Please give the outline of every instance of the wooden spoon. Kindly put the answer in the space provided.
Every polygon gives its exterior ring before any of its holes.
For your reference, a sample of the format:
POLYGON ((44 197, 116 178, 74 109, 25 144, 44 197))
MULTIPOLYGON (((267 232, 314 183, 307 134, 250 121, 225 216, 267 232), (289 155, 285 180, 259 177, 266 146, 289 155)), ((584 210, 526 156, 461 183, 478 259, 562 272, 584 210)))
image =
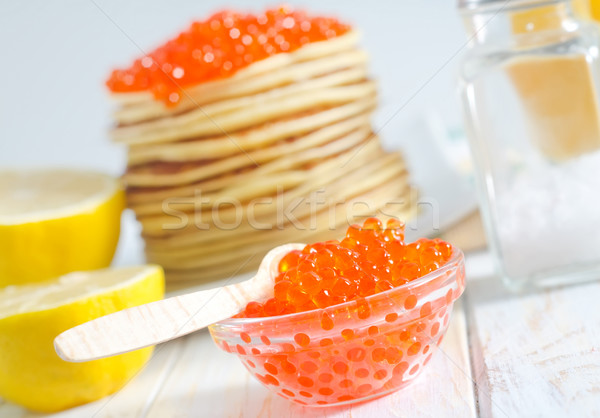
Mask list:
POLYGON ((247 281, 222 287, 192 293, 146 304, 116 312, 79 325, 60 334, 54 341, 55 350, 62 359, 72 362, 80 362, 94 360, 127 352, 171 340, 204 328, 211 324, 230 317, 240 312, 248 302, 265 300, 272 293, 274 277, 277 275, 279 262, 284 255, 293 250, 301 249, 306 245, 294 243, 276 247, 266 254, 255 276, 247 281))

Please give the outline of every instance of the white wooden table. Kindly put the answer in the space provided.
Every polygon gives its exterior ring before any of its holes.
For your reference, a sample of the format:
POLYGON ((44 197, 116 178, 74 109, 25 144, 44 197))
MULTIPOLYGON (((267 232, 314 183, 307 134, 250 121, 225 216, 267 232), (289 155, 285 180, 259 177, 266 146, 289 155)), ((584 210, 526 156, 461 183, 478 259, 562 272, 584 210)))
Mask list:
MULTIPOLYGON (((416 382, 407 388, 388 396, 362 405, 338 409, 309 409, 298 406, 274 395, 251 377, 235 357, 219 350, 212 342, 207 332, 201 332, 158 347, 146 368, 120 392, 108 398, 55 415, 55 417, 276 417, 405 417, 420 416, 443 417, 600 416, 600 282, 548 291, 536 294, 515 296, 508 293, 493 275, 490 258, 485 252, 467 256, 467 288, 453 314, 450 327, 439 352, 416 382)), ((0 418, 13 418, 36 416, 17 407, 0 403, 0 418)))

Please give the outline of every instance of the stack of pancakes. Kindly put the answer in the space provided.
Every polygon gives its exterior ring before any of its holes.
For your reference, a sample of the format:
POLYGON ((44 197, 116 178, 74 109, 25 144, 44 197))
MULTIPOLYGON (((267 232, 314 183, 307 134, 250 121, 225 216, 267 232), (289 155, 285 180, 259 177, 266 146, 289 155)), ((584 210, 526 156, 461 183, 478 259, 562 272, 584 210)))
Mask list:
POLYGON ((368 77, 366 53, 358 48, 356 31, 332 39, 308 44, 290 53, 275 55, 247 66, 228 78, 209 81, 186 89, 176 107, 167 107, 147 92, 116 95, 120 105, 115 114, 117 126, 113 131, 114 140, 128 145, 128 166, 125 176, 129 207, 134 210, 142 226, 148 260, 163 266, 170 281, 213 279, 255 268, 269 249, 286 242, 309 242, 337 237, 351 223, 374 214, 408 218, 414 211, 414 195, 409 187, 406 167, 400 154, 383 151, 369 121, 376 104, 376 86, 368 77))

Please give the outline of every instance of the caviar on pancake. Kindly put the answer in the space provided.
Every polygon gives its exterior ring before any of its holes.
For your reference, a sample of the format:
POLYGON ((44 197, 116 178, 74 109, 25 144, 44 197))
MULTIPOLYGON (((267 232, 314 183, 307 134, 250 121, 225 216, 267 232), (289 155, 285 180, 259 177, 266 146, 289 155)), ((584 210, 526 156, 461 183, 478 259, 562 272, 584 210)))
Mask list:
POLYGON ((156 99, 162 101, 171 106, 176 105, 182 98, 181 89, 208 81, 230 77, 241 69, 275 54, 291 52, 308 43, 322 41, 342 35, 350 30, 350 26, 330 17, 308 16, 304 11, 295 11, 287 7, 278 7, 257 15, 224 10, 203 21, 196 21, 186 30, 145 56, 136 60, 129 68, 114 70, 106 84, 113 93, 125 93, 150 91, 156 99))

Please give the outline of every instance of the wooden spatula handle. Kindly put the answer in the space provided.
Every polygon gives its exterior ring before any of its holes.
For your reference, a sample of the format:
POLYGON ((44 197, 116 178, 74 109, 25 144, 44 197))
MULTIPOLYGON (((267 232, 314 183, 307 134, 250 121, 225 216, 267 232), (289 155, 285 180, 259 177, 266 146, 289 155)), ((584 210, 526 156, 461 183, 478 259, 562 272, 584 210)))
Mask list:
POLYGON ((263 300, 271 294, 279 260, 291 250, 301 248, 304 244, 287 244, 271 250, 265 257, 255 277, 247 281, 222 287, 175 297, 127 309, 88 322, 61 333, 54 341, 55 349, 59 356, 65 360, 75 362, 87 361, 106 357, 161 343, 190 333, 206 327, 211 324, 235 315, 251 300, 263 300))

